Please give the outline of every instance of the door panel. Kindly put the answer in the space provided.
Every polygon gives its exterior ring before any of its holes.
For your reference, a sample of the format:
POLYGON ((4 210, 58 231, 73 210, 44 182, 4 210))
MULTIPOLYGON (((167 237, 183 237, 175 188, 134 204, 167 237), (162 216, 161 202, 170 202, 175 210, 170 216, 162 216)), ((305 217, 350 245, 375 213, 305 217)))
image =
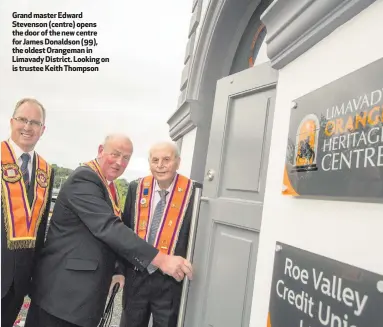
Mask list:
POLYGON ((258 91, 245 92, 238 96, 229 97, 229 102, 227 118, 227 123, 225 127, 225 145, 223 149, 223 158, 221 167, 222 175, 219 191, 219 196, 238 198, 238 192, 243 199, 256 200, 261 187, 260 183, 262 166, 262 156, 265 132, 267 128, 268 114, 271 102, 270 100, 276 91, 272 90, 258 91), (238 172, 247 172, 247 174, 238 174, 238 172))
POLYGON ((247 201, 235 201, 223 199, 213 201, 218 202, 217 205, 213 205, 214 210, 216 213, 217 220, 223 223, 235 225, 239 227, 256 230, 258 230, 261 223, 262 204, 258 203, 259 204, 250 203, 247 201))
POLYGON ((184 324, 185 327, 244 327, 249 325, 252 295, 262 217, 262 211, 272 126, 277 78, 277 72, 271 68, 269 62, 217 81, 217 86, 211 127, 203 194, 200 207, 193 261, 195 277, 190 284, 184 324))
POLYGON ((243 229, 239 229, 233 226, 228 226, 217 222, 214 226, 211 263, 209 270, 209 281, 206 322, 208 326, 242 326, 243 318, 243 307, 245 306, 248 280, 251 276, 249 263, 251 262, 252 255, 257 246, 258 238, 254 239, 254 234, 243 229), (223 253, 228 254, 223 257, 223 253))

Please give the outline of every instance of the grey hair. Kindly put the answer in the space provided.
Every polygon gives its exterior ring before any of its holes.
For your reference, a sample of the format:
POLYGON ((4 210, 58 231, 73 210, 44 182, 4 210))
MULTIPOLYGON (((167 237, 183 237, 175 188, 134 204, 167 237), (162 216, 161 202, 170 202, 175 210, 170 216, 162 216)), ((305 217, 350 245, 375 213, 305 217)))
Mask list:
POLYGON ((149 158, 151 157, 151 153, 154 148, 168 147, 172 149, 176 159, 180 157, 180 151, 176 143, 168 141, 161 141, 163 142, 159 142, 151 146, 150 150, 149 151, 149 158))
POLYGON ((42 104, 37 100, 33 98, 24 98, 20 100, 16 103, 16 105, 12 116, 14 119, 20 106, 24 104, 25 103, 30 103, 35 105, 41 108, 43 118, 43 122, 45 123, 46 115, 46 110, 42 104))

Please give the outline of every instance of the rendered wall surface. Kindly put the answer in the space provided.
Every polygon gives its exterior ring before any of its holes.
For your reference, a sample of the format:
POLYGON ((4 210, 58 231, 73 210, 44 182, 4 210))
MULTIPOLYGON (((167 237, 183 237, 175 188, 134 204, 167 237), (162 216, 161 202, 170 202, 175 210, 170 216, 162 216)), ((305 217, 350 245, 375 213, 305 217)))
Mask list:
POLYGON ((196 137, 196 133, 197 129, 195 128, 183 136, 182 142, 181 153, 181 160, 180 167, 178 171, 179 173, 184 175, 188 177, 190 177, 192 166, 194 150, 196 137))
POLYGON ((383 206, 379 204, 300 199, 284 196, 281 193, 291 106, 292 101, 376 60, 383 58, 383 45, 381 41, 383 29, 383 0, 378 0, 292 62, 280 70, 277 91, 277 95, 265 198, 263 213, 260 244, 253 297, 252 316, 250 326, 255 327, 266 326, 270 290, 276 242, 278 241, 383 275, 383 257, 382 253, 383 243, 383 206))

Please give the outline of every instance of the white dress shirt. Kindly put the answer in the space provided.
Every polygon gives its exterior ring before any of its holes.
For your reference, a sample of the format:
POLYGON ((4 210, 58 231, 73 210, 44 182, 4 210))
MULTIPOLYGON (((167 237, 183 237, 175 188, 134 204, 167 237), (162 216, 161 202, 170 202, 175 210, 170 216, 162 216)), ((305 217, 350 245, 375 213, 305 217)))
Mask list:
MULTIPOLYGON (((155 180, 154 190, 153 195, 151 209, 151 217, 153 216, 155 209, 157 205, 160 201, 161 200, 160 193, 161 189, 157 181, 155 180)), ((171 184, 166 190, 168 192, 166 196, 166 205, 168 204, 170 197, 170 195, 174 187, 175 179, 176 178, 174 178, 171 184)))
MULTIPOLYGON (((25 152, 10 138, 8 141, 12 148, 16 157, 16 162, 21 169, 22 161, 21 155, 25 152)), ((34 158, 34 155, 35 151, 33 150, 29 152, 27 152, 30 156, 30 160, 29 160, 27 168, 29 173, 29 183, 31 180, 32 174, 32 170, 34 158)))

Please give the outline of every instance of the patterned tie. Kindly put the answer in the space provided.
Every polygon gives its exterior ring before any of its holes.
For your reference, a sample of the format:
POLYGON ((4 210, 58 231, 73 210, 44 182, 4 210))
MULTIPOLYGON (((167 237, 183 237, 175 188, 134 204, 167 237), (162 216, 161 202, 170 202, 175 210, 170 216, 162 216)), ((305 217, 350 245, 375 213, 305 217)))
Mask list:
POLYGON ((23 153, 21 156, 22 161, 21 170, 26 188, 29 189, 29 176, 28 165, 30 158, 30 154, 28 153, 23 153))
MULTIPOLYGON (((157 233, 158 229, 160 225, 166 203, 166 196, 169 192, 165 190, 160 190, 159 193, 161 198, 159 202, 157 203, 153 216, 149 233, 148 239, 148 243, 154 245, 154 243, 157 233)), ((150 263, 147 269, 149 273, 150 274, 154 273, 158 268, 154 266, 150 263)))
POLYGON ((109 189, 112 195, 114 201, 117 205, 117 200, 116 191, 114 185, 114 184, 112 181, 109 185, 109 189))

